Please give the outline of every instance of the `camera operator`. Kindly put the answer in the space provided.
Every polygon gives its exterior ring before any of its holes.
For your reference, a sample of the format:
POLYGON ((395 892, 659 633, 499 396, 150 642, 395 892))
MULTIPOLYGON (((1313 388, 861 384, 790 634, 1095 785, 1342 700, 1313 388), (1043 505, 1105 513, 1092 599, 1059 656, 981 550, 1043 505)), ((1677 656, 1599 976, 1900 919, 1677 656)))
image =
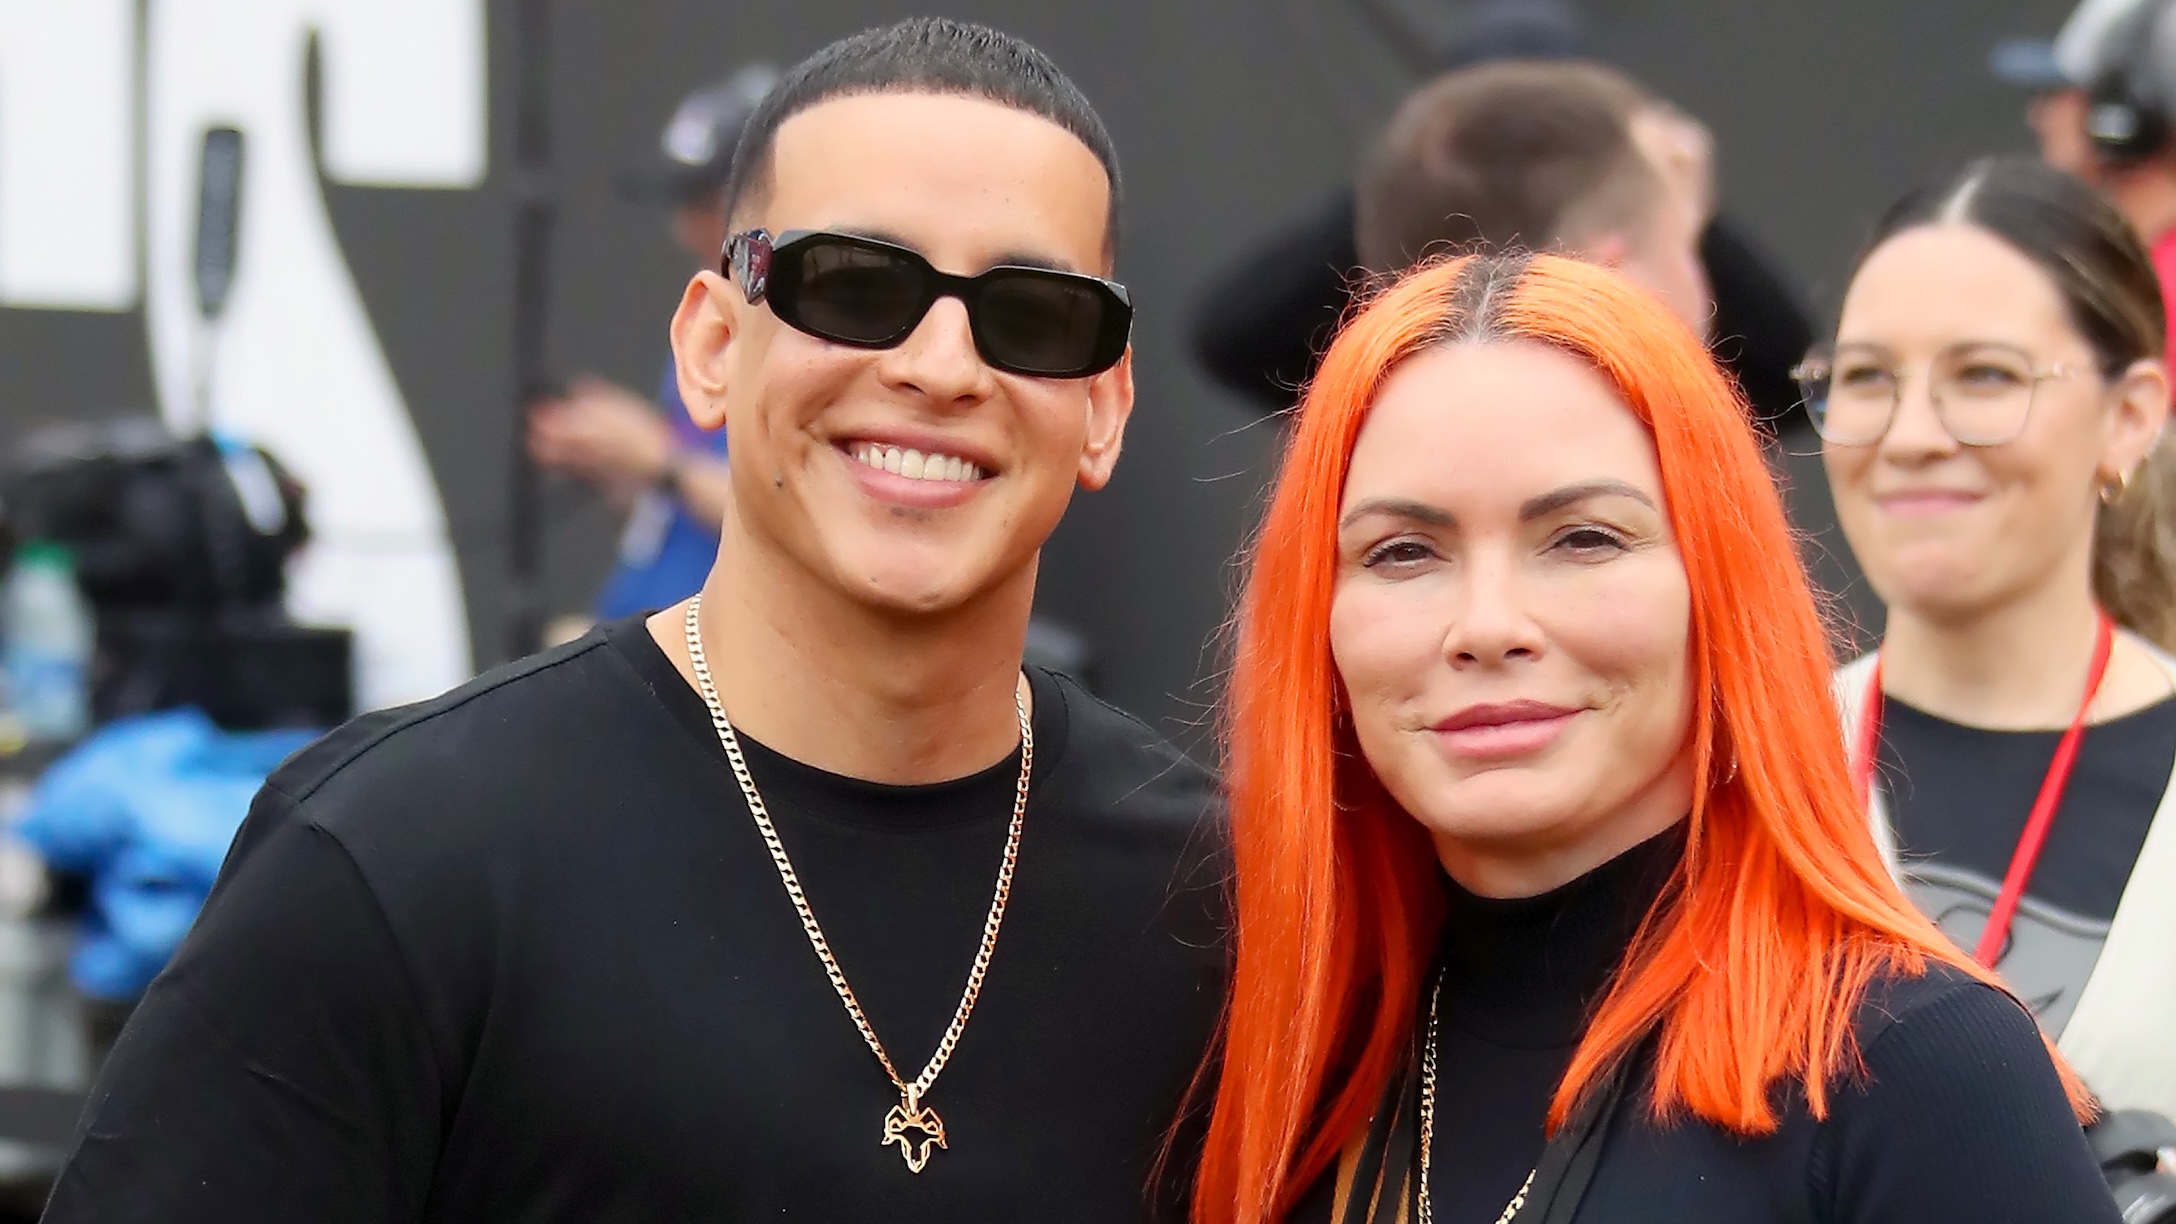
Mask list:
MULTIPOLYGON (((595 615, 605 620, 675 603, 699 587, 713 560, 728 495, 724 432, 697 429, 680 400, 675 369, 668 358, 655 402, 598 376, 586 375, 572 381, 565 393, 533 404, 529 425, 529 451, 538 465, 583 481, 629 511, 614 569, 596 600, 595 615)), ((662 133, 656 164, 629 179, 630 195, 672 203, 673 240, 701 266, 714 265, 727 237, 722 197, 743 125, 776 79, 775 70, 757 64, 685 97, 662 133)))
POLYGON ((2170 406, 2164 302, 2148 252, 2122 214, 2076 179, 2029 158, 1985 160, 1903 198, 1884 218, 1849 282, 1834 339, 1799 367, 1844 536, 1888 613, 1880 648, 1839 673, 1855 776, 1890 860, 1916 902, 1956 943, 2002 974, 2112 1115, 2094 1137, 2130 1221, 2169 1219, 2136 1177, 2173 1138, 2167 1125, 2125 1111, 2176 1116, 2176 787, 2176 656, 2176 454, 2162 437, 2170 406))
POLYGON ((2176 286, 2176 142, 2170 139, 2176 117, 2176 7, 2167 0, 2087 0, 2075 9, 2052 43, 2012 40, 1997 47, 1993 65, 1998 76, 2033 93, 2027 116, 2046 162, 2087 182, 2112 202, 2147 243, 2167 302, 2176 286))

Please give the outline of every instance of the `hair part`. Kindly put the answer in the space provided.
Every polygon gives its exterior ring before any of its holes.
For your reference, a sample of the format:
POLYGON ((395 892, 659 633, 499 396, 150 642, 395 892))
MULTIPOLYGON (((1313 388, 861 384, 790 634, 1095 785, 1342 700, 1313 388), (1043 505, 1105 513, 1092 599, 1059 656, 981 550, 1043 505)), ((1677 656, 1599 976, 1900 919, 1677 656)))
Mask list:
MULTIPOLYGON (((2074 329, 2093 351, 2102 378, 2116 379, 2141 360, 2166 360, 2167 315, 2159 277, 2144 244, 2124 216, 2090 187, 2034 159, 2011 156, 1977 160, 1958 172, 1908 193, 1883 216, 1854 267, 1853 276, 1878 247, 1902 232, 1933 224, 1968 224, 1989 233, 2035 264, 2054 288, 2074 329)), ((2176 451, 2165 436, 2154 445, 2122 494, 2100 509, 2095 525, 2092 577, 2095 596, 2118 623, 2165 648, 2176 649, 2176 451)))
MULTIPOLYGON (((1594 1013, 1551 1105, 1550 1126, 1560 1125, 1606 1072, 1654 1035, 1652 1111, 1688 1113, 1742 1136, 1773 1131, 1780 1084, 1800 1091, 1815 1117, 1825 1117, 1838 1080, 1861 1069, 1852 1028, 1863 993, 1883 974, 1917 975, 1933 960, 1992 981, 1913 908, 1883 864, 1851 785, 1822 626, 1774 485, 1737 393, 1690 331, 1623 276, 1564 257, 1465 257, 1423 266, 1375 297, 1337 335, 1304 399, 1249 560, 1223 726, 1237 922, 1223 1042, 1210 1067, 1218 1088, 1193 1203, 1201 1224, 1258 1224, 1282 1218, 1372 1113, 1389 1078, 1406 1060, 1444 901, 1436 856, 1425 830, 1387 796, 1345 718, 1328 629, 1339 563, 1335 530, 1350 456, 1384 380, 1406 359, 1439 346, 1517 339, 1550 344, 1592 363, 1651 433, 1692 597, 1690 680, 1698 701, 1690 736, 1698 785, 1687 821, 1687 850, 1594 1013)), ((2088 1108, 2083 1086, 2069 1078, 2075 1107, 2088 1108)))
POLYGON ((723 203, 730 223, 737 223, 748 209, 766 199, 773 186, 773 152, 778 130, 790 117, 835 98, 884 93, 920 93, 978 98, 1047 119, 1080 140, 1102 164, 1110 184, 1105 251, 1115 259, 1119 239, 1122 190, 1115 145, 1088 99, 1046 54, 1024 41, 984 25, 924 16, 861 32, 828 45, 793 67, 752 113, 737 145, 723 203))
POLYGON ((1514 61, 1489 64, 1443 75, 1408 97, 1367 159, 1358 180, 1356 242, 1363 265, 1377 272, 1399 271, 1434 253, 1475 249, 1566 249, 1636 225, 1651 215, 1666 186, 1632 136, 1631 121, 1652 99, 1618 71, 1593 63, 1514 61))

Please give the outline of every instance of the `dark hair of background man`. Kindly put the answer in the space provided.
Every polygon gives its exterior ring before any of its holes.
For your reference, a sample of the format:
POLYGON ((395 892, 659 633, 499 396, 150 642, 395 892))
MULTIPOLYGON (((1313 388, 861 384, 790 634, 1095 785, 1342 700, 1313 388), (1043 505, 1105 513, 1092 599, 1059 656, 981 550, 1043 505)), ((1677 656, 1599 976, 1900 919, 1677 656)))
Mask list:
POLYGON ((740 216, 746 201, 763 197, 771 187, 772 149, 778 129, 791 116, 834 98, 875 93, 916 92, 979 97, 1050 120, 1078 138, 1100 161, 1111 185, 1105 251, 1115 256, 1119 235, 1121 185, 1115 146, 1090 102, 1047 56, 1025 42, 985 26, 942 18, 915 18, 843 39, 799 64, 770 92, 749 119, 736 150, 723 200, 729 220, 740 216))
POLYGON ((1399 110, 1361 169, 1357 189, 1356 246, 1362 265, 1381 272, 1402 269, 1433 253, 1478 247, 1544 250, 1578 243, 1611 231, 1629 231, 1650 215, 1666 188, 1631 136, 1631 118, 1651 100, 1624 75, 1595 63, 1511 61, 1450 73, 1415 92, 1399 110))
MULTIPOLYGON (((1310 211, 1261 236, 1206 283, 1194 311, 1190 340, 1196 360, 1222 385, 1245 394, 1261 409, 1278 412, 1294 405, 1360 280, 1394 269, 1363 262, 1355 240, 1359 211, 1354 189, 1347 185, 1310 211)), ((1711 348, 1741 386, 1757 418, 1774 428, 1797 411, 1798 391, 1789 373, 1814 338, 1805 310, 1775 264, 1726 213, 1713 218, 1700 237, 1699 254, 1712 291, 1711 348)), ((1500 64, 1597 64, 1586 14, 1569 0, 1478 0, 1436 61, 1439 74, 1500 64)), ((1528 235, 1528 222, 1482 218, 1493 230, 1511 229, 1530 247, 1547 239, 1528 235)), ((1627 76, 1614 76, 1636 102, 1651 95, 1627 76)))

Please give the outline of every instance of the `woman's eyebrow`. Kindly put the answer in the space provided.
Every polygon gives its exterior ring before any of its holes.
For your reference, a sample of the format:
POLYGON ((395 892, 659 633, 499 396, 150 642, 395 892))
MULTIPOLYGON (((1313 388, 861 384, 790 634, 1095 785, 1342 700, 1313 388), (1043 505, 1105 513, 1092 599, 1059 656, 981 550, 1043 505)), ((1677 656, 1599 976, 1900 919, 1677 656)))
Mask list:
MULTIPOLYGON (((1521 521, 1530 521, 1591 498, 1613 496, 1629 498, 1654 509, 1657 503, 1646 493, 1630 483, 1611 478, 1600 478, 1567 485, 1527 500, 1520 508, 1521 521)), ((1407 520, 1433 527, 1445 528, 1455 526, 1457 520, 1450 512, 1428 503, 1402 498, 1371 498, 1357 504, 1339 520, 1341 530, 1371 515, 1383 515, 1407 520)))
POLYGON ((1448 511, 1427 503, 1401 498, 1371 498, 1356 505, 1340 519, 1338 527, 1342 530, 1371 515, 1384 515, 1413 521, 1427 526, 1443 528, 1454 526, 1456 520, 1448 511))
POLYGON ((1656 510, 1656 503, 1647 493, 1624 481, 1604 478, 1570 484, 1532 498, 1523 503, 1520 510, 1520 520, 1529 521, 1543 517, 1588 499, 1607 496, 1626 497, 1656 510))

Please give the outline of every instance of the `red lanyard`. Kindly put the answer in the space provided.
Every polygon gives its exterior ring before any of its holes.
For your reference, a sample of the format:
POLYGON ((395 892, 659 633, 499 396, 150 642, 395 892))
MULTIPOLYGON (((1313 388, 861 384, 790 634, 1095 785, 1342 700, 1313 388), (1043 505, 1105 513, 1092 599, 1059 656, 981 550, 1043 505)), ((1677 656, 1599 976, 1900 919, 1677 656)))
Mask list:
MULTIPOLYGON (((2058 746, 2015 850, 1997 899, 1972 955, 1983 965, 1992 969, 2004 946, 2014 914, 2041 850, 2070 775, 2082 739, 2087 713, 2107 671, 2113 644, 2113 623, 2104 611, 2097 611, 2097 634, 2083 699, 2074 719, 2058 746)), ((1881 658, 1877 653, 1860 726, 1854 766, 1854 784, 1862 809, 1870 802, 1872 779, 1878 751, 1882 713, 1881 658)))

